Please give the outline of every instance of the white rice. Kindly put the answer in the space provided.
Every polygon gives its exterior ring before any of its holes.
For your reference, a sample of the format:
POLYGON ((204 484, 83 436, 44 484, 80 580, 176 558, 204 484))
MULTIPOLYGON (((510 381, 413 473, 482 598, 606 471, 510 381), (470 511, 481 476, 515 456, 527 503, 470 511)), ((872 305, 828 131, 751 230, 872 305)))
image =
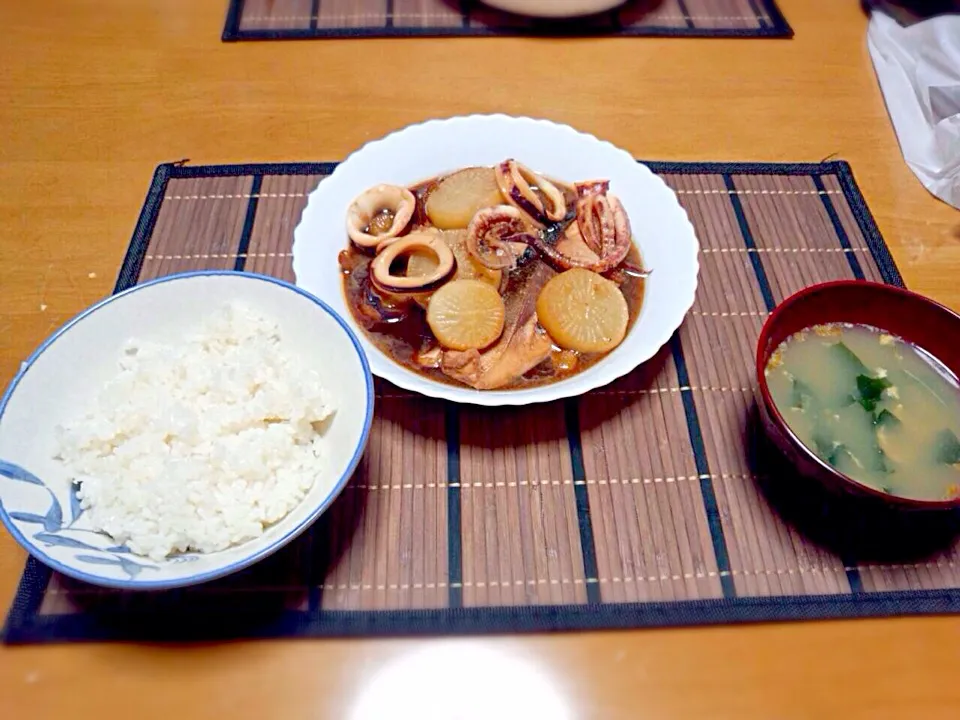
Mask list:
POLYGON ((325 469, 319 426, 334 410, 316 372, 302 363, 285 341, 276 322, 244 306, 232 303, 217 310, 179 343, 169 345, 132 339, 119 358, 119 373, 107 383, 87 410, 58 429, 58 457, 81 485, 78 495, 94 529, 103 531, 138 554, 160 560, 173 553, 188 551, 213 552, 255 538, 299 504, 325 469))

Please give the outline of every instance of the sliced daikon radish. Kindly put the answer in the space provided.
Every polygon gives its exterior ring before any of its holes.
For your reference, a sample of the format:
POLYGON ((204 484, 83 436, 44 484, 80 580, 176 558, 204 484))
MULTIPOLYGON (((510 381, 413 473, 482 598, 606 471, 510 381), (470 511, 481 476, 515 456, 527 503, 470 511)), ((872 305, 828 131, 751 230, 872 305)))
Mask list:
POLYGON ((459 350, 480 349, 487 347, 499 338, 503 330, 505 313, 504 303, 498 292, 490 285, 480 280, 456 280, 446 284, 432 295, 427 310, 428 325, 440 344, 449 349, 459 350))
POLYGON ((537 300, 537 311, 539 322, 559 346, 566 349, 587 353, 607 352, 619 345, 625 337, 629 316, 627 302, 616 284, 596 273, 582 268, 573 268, 553 277, 542 289, 537 300))

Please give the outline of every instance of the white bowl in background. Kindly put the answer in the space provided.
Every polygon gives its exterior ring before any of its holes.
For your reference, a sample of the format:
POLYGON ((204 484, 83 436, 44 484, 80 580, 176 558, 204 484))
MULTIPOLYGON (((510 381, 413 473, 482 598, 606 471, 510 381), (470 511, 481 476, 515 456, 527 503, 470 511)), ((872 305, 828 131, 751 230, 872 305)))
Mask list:
POLYGON ((660 178, 622 149, 592 136, 550 121, 500 115, 477 115, 427 121, 398 131, 366 145, 342 162, 311 194, 294 233, 293 266, 297 285, 325 301, 349 323, 361 340, 374 374, 410 391, 456 402, 491 406, 531 404, 579 395, 610 383, 654 356, 676 331, 693 303, 698 280, 698 242, 693 228, 675 193, 660 178), (347 247, 346 215, 348 207, 359 194, 378 183, 408 185, 467 166, 493 165, 511 157, 538 171, 568 182, 602 178, 610 179, 610 191, 620 198, 628 214, 639 251, 652 275, 647 279, 642 310, 623 342, 603 359, 586 370, 561 381, 536 387, 513 390, 483 390, 435 381, 399 365, 370 342, 346 306, 337 254, 347 247))
POLYGON ((486 4, 492 7, 517 14, 537 17, 552 18, 579 17, 604 12, 624 4, 626 0, 481 0, 486 4))
POLYGON ((309 527, 333 501, 351 477, 365 449, 372 420, 374 401, 372 377, 363 349, 348 325, 323 302, 286 282, 257 274, 226 271, 198 271, 159 278, 109 297, 78 315, 44 342, 23 365, 0 401, 0 518, 8 530, 27 551, 52 568, 74 578, 99 585, 124 589, 161 589, 196 584, 238 571, 277 551, 309 527), (65 467, 55 460, 55 427, 91 401, 97 389, 114 376, 121 346, 132 337, 161 342, 175 341, 204 308, 212 309, 234 299, 276 318, 291 347, 314 366, 338 407, 323 437, 328 465, 305 498, 284 518, 267 529, 260 537, 218 552, 177 555, 160 562, 112 549, 117 545, 108 535, 93 532, 78 508, 65 467))

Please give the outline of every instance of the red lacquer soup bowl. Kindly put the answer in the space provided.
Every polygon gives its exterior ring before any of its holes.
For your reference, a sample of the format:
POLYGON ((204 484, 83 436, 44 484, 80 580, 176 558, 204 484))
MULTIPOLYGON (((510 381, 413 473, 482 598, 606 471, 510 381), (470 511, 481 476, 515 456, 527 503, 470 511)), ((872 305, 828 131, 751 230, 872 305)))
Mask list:
POLYGON ((864 281, 837 281, 811 286, 787 298, 771 313, 762 329, 757 347, 756 374, 761 396, 760 417, 765 431, 772 441, 802 475, 815 479, 831 490, 849 494, 876 498, 905 509, 930 510, 960 508, 960 497, 947 500, 922 500, 891 495, 867 486, 840 472, 822 460, 796 437, 774 403, 763 373, 771 356, 781 342, 793 334, 814 325, 841 322, 869 325, 901 337, 935 357, 956 376, 960 376, 960 316, 948 308, 913 292, 892 286, 864 281))

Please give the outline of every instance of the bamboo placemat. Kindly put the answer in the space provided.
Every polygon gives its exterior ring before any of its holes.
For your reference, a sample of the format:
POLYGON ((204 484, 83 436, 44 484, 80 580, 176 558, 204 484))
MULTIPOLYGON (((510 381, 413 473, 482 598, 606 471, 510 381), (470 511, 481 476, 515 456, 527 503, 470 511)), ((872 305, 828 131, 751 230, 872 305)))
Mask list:
MULTIPOLYGON (((64 578, 30 559, 5 628, 7 642, 440 633, 631 627, 960 611, 957 517, 903 518, 844 506, 819 495, 776 460, 754 430, 753 354, 760 327, 774 305, 801 287, 838 277, 902 283, 845 162, 794 165, 650 163, 651 167, 676 191, 701 241, 701 276, 696 302, 682 328, 656 358, 612 385, 570 401, 517 409, 483 409, 427 399, 378 381, 377 412, 366 457, 347 489, 307 536, 271 558, 232 577, 192 589, 146 594, 106 591, 64 578)), ((308 194, 334 167, 323 163, 197 167, 164 164, 157 170, 115 289, 166 274, 198 268, 241 268, 293 280, 290 244, 308 194)))
POLYGON ((231 0, 222 37, 223 41, 282 39, 430 36, 572 35, 680 36, 713 37, 792 37, 792 30, 773 0, 632 0, 616 10, 590 17, 550 22, 522 17, 490 8, 478 0, 231 0))

